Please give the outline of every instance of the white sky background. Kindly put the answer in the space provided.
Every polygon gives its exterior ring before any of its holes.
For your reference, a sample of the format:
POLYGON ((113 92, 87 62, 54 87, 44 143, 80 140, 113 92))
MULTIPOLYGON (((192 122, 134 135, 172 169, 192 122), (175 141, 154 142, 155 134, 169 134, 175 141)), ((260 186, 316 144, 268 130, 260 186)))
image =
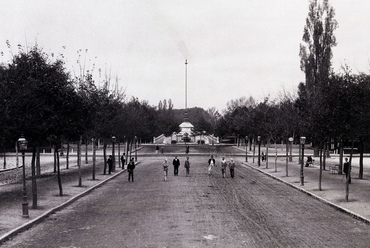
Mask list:
MULTIPOLYGON (((6 39, 12 44, 12 53, 17 53, 17 44, 32 46, 37 42, 47 53, 64 54, 67 69, 78 74, 78 50, 87 51, 82 53, 82 58, 86 58, 86 69, 91 69, 95 62, 95 81, 99 82, 98 69, 111 74, 113 84, 119 78, 119 87, 125 90, 128 97, 134 96, 147 101, 155 107, 161 99, 171 99, 176 109, 185 108, 185 59, 188 59, 188 107, 216 108, 221 111, 225 109, 227 102, 245 96, 252 96, 260 101, 266 96, 276 97, 284 89, 290 92, 296 91, 298 84, 304 80, 304 74, 300 70, 299 45, 302 41, 303 30, 308 12, 308 0, 236 0, 232 1, 214 0, 131 0, 123 1, 63 0, 24 0, 0 0, 0 51, 4 52, 4 56, 0 57, 0 62, 8 62, 10 53, 6 45, 6 39)), ((333 65, 336 72, 345 63, 352 67, 354 74, 359 71, 369 73, 370 65, 370 2, 359 0, 331 0, 330 4, 334 7, 339 26, 335 33, 338 44, 334 49, 333 65)))

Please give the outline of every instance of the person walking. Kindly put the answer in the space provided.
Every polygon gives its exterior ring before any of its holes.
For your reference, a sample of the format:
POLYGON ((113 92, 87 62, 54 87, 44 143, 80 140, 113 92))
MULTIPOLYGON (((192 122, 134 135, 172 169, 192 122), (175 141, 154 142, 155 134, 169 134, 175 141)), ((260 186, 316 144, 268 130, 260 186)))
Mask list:
POLYGON ((167 181, 168 171, 168 166, 167 159, 165 159, 163 163, 164 177, 164 181, 167 181))
POLYGON ((160 146, 156 145, 156 154, 160 153, 159 152, 159 147, 160 146))
POLYGON ((190 175, 190 164, 189 157, 187 157, 185 163, 185 165, 184 165, 186 169, 186 177, 189 177, 190 175))
POLYGON ((177 157, 176 155, 173 161, 174 171, 174 176, 178 176, 178 169, 180 165, 180 161, 177 157))
POLYGON ((123 153, 121 157, 122 170, 124 170, 125 162, 125 153, 123 153))
POLYGON ((109 174, 111 174, 111 173, 113 169, 113 164, 112 155, 109 155, 109 157, 107 161, 109 174))
POLYGON ((128 180, 130 183, 130 178, 133 183, 134 181, 134 173, 135 165, 134 158, 131 158, 129 163, 127 167, 128 175, 128 180))
POLYGON ((348 158, 345 158, 345 161, 343 171, 345 174, 349 184, 351 183, 350 168, 350 163, 348 162, 348 158))
POLYGON ((232 157, 230 163, 229 161, 229 166, 230 174, 231 178, 235 178, 234 177, 235 161, 234 163, 233 159, 232 157))
POLYGON ((213 168, 215 165, 215 160, 212 154, 211 157, 208 161, 208 174, 211 175, 212 173, 213 168))
POLYGON ((224 179, 226 175, 227 161, 225 159, 225 157, 222 157, 221 166, 222 172, 222 176, 224 179))

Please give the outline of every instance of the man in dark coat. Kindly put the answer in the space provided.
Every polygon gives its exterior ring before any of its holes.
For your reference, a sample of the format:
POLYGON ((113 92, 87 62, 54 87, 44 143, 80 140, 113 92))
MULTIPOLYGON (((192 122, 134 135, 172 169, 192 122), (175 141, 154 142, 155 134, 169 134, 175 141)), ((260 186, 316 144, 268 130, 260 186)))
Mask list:
POLYGON ((112 155, 109 155, 109 157, 107 161, 109 173, 110 175, 113 169, 113 164, 112 155))
POLYGON ((350 163, 348 162, 348 158, 345 158, 345 161, 343 171, 346 175, 346 178, 348 178, 348 183, 351 183, 350 168, 350 163))
POLYGON ((128 175, 128 180, 130 183, 130 178, 133 183, 134 181, 134 176, 133 171, 134 173, 135 165, 134 158, 131 158, 129 163, 127 167, 128 175))
POLYGON ((180 165, 180 161, 177 157, 176 155, 175 158, 173 161, 174 171, 174 175, 177 176, 178 176, 178 169, 180 165))

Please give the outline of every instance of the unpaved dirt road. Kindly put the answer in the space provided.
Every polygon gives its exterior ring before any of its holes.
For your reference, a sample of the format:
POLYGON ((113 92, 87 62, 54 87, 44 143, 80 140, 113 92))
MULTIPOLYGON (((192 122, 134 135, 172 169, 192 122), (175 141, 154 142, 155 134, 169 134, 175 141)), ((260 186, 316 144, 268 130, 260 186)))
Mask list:
POLYGON ((206 166, 208 157, 191 157, 191 177, 185 177, 184 157, 180 157, 181 163, 179 176, 173 176, 173 167, 170 166, 168 182, 163 181, 162 159, 158 157, 150 158, 140 158, 140 162, 135 171, 135 182, 128 182, 126 172, 63 210, 51 216, 41 223, 4 244, 4 247, 208 247, 368 247, 370 238, 370 226, 358 221, 284 184, 266 176, 248 167, 241 166, 241 160, 237 159, 236 176, 233 180, 227 172, 227 178, 221 178, 221 167, 217 167, 212 176, 208 176, 206 166))

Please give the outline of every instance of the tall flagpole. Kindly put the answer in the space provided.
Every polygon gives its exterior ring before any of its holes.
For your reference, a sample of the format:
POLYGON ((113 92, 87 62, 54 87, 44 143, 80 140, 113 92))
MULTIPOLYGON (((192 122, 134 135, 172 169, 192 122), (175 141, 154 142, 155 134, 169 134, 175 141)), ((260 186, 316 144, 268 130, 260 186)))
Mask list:
POLYGON ((187 111, 187 64, 188 64, 186 59, 185 62, 185 108, 187 111))

